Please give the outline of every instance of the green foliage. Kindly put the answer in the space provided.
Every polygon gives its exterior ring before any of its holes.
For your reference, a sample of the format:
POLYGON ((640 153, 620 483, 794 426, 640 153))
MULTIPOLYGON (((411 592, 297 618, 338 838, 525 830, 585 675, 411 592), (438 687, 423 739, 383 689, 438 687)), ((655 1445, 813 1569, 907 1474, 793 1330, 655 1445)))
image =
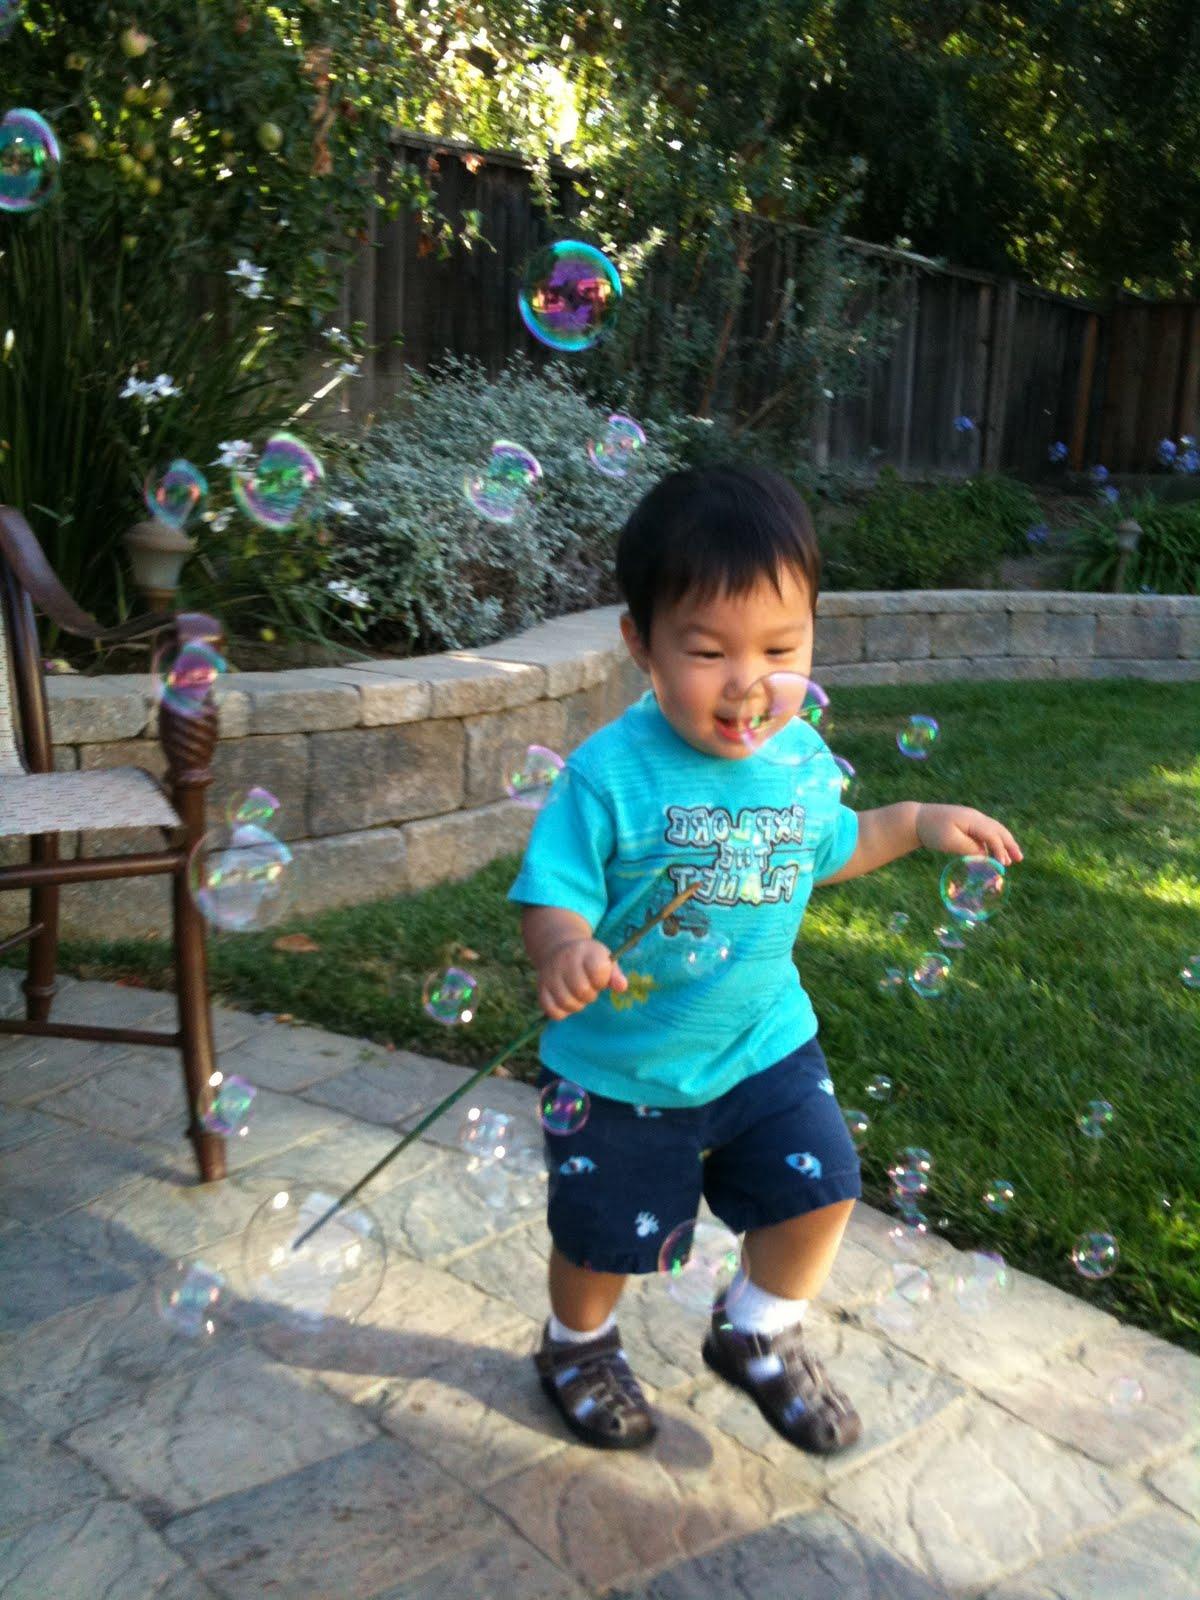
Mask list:
POLYGON ((342 522, 332 553, 331 580, 352 584, 369 596, 369 642, 416 651, 458 647, 493 640, 546 617, 614 599, 611 576, 616 535, 630 510, 648 486, 675 463, 654 428, 626 479, 606 478, 588 462, 587 441, 604 437, 607 409, 590 402, 573 384, 568 363, 554 361, 540 374, 519 358, 494 380, 472 363, 448 358, 433 375, 410 374, 405 401, 363 433, 348 455, 350 470, 334 478, 333 493, 351 502, 355 513, 342 522), (510 524, 483 519, 465 500, 464 474, 484 469, 494 441, 511 437, 533 452, 544 471, 539 494, 510 524))
POLYGON ((1144 588, 1159 594, 1200 594, 1200 503, 1194 500, 1170 504, 1148 494, 1125 507, 1104 507, 1086 515, 1071 544, 1077 559, 1072 578, 1073 587, 1083 590, 1106 592, 1115 588, 1121 553, 1117 542, 1119 524, 1130 517, 1140 525, 1141 533, 1136 551, 1130 555, 1123 576, 1123 592, 1138 592, 1144 588))
POLYGON ((1026 485, 1006 476, 995 474, 982 474, 957 485, 958 499, 973 515, 998 527, 1003 533, 1007 551, 1024 555, 1028 553, 1027 530, 1041 522, 1041 512, 1036 498, 1026 485))
POLYGON ((1008 544, 1008 531, 988 503, 992 491, 973 483, 932 487, 907 485, 890 469, 881 473, 879 484, 852 525, 832 532, 824 541, 826 583, 830 588, 879 589, 982 587, 993 581, 1008 544))

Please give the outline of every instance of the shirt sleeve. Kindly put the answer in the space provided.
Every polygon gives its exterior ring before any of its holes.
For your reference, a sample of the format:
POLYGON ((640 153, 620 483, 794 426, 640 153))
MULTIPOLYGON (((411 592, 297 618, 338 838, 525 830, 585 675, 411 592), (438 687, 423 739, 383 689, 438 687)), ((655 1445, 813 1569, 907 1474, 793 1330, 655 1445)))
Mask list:
POLYGON ((524 904, 551 906, 580 914, 594 931, 608 907, 605 867, 616 851, 615 820, 606 802, 577 771, 568 766, 553 788, 551 797, 537 817, 519 873, 506 898, 524 904))
POLYGON ((857 847, 858 837, 858 815, 845 805, 839 805, 828 828, 824 829, 815 853, 813 868, 814 883, 819 883, 837 873, 849 860, 857 847))

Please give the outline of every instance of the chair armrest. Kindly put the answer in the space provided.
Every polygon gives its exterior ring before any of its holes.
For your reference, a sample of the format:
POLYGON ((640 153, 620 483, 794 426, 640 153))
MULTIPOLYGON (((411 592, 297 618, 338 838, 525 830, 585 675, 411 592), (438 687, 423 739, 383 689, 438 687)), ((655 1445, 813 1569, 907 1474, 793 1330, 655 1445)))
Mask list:
POLYGON ((22 588, 27 592, 35 608, 68 633, 100 643, 117 643, 142 637, 168 625, 173 620, 170 613, 152 613, 108 629, 100 626, 92 616, 77 605, 51 568, 40 545, 24 517, 12 507, 0 506, 0 549, 22 588))

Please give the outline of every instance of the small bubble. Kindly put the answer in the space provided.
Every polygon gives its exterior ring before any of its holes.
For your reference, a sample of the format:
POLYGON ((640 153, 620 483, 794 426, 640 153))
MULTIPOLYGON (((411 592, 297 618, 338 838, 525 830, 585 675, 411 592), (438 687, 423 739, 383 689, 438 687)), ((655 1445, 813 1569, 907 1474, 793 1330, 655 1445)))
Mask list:
POLYGON ((893 1086, 893 1080, 885 1074, 876 1074, 867 1083, 866 1090, 867 1096, 878 1102, 886 1101, 890 1097, 893 1086))
POLYGON ((1089 1231, 1079 1236, 1072 1249, 1071 1259, 1077 1273, 1086 1279, 1094 1281, 1109 1277, 1116 1269, 1120 1253, 1118 1243, 1112 1235, 1101 1231, 1089 1231))
POLYGON ((987 1181, 983 1194, 983 1203, 993 1213, 1002 1215, 1007 1212, 1014 1199, 1014 1187, 1007 1179, 994 1178, 987 1181))
POLYGON ((1096 1099, 1088 1102, 1084 1110, 1080 1112, 1077 1118, 1077 1124, 1081 1132, 1088 1138, 1101 1139, 1114 1120, 1114 1109, 1110 1102, 1102 1099, 1096 1099))

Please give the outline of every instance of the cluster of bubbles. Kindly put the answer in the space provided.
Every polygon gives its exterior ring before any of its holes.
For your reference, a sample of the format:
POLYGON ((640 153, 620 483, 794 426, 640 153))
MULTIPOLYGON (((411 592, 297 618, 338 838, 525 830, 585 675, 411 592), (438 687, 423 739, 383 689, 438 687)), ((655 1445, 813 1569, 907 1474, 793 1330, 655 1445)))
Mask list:
POLYGON ((228 822, 208 831, 194 846, 189 860, 188 883, 194 902, 211 926, 229 932, 255 931, 278 918, 287 870, 293 859, 291 851, 268 827, 279 808, 279 801, 267 790, 257 786, 231 809, 228 822))
MULTIPOLYGON (((61 151, 55 132, 40 114, 27 108, 16 108, 7 112, 0 121, 0 212, 16 215, 30 213, 44 206, 56 190, 61 163, 61 151)), ((4 32, 4 19, 0 17, 0 33, 4 32)))

